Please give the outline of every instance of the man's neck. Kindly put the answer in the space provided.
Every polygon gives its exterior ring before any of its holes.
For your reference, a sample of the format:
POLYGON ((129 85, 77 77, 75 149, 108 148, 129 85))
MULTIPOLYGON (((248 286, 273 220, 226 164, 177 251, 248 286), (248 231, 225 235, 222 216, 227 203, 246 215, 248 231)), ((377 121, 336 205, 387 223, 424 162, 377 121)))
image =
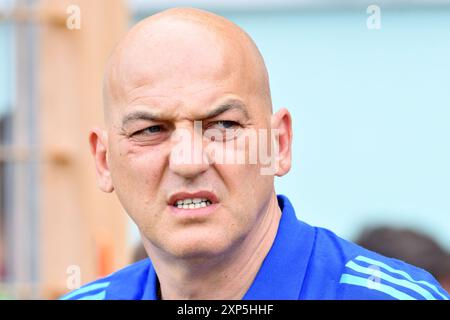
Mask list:
POLYGON ((268 204, 266 213, 261 220, 252 230, 246 239, 228 253, 216 259, 209 259, 194 261, 171 262, 165 259, 160 259, 151 254, 152 261, 158 276, 161 294, 163 299, 242 299, 250 287, 273 243, 278 229, 281 213, 275 193, 268 204))

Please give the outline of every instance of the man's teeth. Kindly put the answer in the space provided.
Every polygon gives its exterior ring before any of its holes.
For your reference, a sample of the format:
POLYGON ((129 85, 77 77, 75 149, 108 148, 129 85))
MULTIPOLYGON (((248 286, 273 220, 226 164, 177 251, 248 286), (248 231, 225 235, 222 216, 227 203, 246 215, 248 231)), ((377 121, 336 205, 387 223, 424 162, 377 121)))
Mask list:
POLYGON ((184 209, 196 209, 204 207, 206 207, 212 204, 213 203, 209 200, 205 198, 201 199, 202 198, 193 198, 195 199, 190 199, 178 200, 175 205, 177 208, 184 209))

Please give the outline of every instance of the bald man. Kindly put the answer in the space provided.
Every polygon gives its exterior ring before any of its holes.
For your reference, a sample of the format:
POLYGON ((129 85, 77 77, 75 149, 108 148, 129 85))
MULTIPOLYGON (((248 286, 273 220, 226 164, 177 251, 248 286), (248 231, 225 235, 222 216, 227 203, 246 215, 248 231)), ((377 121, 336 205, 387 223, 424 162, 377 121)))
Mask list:
POLYGON ((147 18, 135 26, 117 46, 109 60, 105 74, 104 93, 105 128, 94 128, 90 134, 90 144, 96 165, 99 187, 105 192, 115 192, 124 208, 139 228, 143 244, 149 257, 66 295, 63 299, 92 300, 115 299, 448 299, 448 295, 427 272, 398 261, 386 258, 341 239, 329 231, 311 226, 298 220, 289 199, 274 192, 274 176, 284 176, 291 168, 292 117, 285 108, 273 114, 267 71, 262 57, 252 39, 235 24, 217 15, 200 10, 182 8, 168 10, 147 18))

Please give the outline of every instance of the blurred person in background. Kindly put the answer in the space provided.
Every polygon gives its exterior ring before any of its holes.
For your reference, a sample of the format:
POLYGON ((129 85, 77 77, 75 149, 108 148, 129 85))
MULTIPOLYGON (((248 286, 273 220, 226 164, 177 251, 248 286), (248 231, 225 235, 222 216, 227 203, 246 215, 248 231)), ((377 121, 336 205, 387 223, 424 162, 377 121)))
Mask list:
POLYGON ((222 17, 202 10, 179 8, 161 12, 135 25, 114 50, 105 73, 104 92, 105 128, 94 128, 90 135, 91 150, 95 161, 100 189, 105 192, 115 192, 124 208, 139 228, 143 244, 149 257, 67 294, 64 300, 145 299, 382 299, 449 299, 448 295, 431 275, 422 269, 376 254, 341 238, 326 229, 311 226, 297 219, 294 208, 288 198, 275 193, 274 179, 289 173, 291 166, 292 126, 290 112, 283 108, 273 113, 267 70, 262 56, 251 38, 238 26, 222 17), (267 136, 258 150, 251 150, 249 144, 242 146, 224 143, 255 132, 278 133, 271 141, 267 136), (250 163, 249 157, 255 152, 260 155, 262 147, 273 150, 273 146, 278 150, 273 155, 277 162, 272 171, 263 173, 268 163, 250 163), (244 163, 222 163, 213 161, 220 151, 244 156, 244 163), (189 157, 182 159, 183 151, 196 152, 201 149, 200 162, 189 157), (191 151, 191 141, 200 137, 198 149, 191 151), (179 148, 190 144, 187 151, 179 148))
POLYGON ((409 229, 399 229, 386 226, 371 228, 366 228, 358 237, 355 242, 365 248, 381 254, 385 256, 401 260, 424 269, 431 273, 441 284, 448 292, 450 289, 450 253, 443 248, 433 239, 428 235, 409 229))

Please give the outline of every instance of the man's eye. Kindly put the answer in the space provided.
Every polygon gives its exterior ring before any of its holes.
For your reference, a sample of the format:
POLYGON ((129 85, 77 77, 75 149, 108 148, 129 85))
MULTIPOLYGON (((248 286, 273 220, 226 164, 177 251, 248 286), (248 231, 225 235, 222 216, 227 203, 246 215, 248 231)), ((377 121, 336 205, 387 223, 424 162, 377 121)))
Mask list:
POLYGON ((153 135, 161 132, 163 129, 161 125, 154 125, 156 126, 151 126, 136 132, 132 135, 153 135))
POLYGON ((240 125, 238 123, 233 121, 229 121, 225 120, 226 121, 218 121, 213 124, 213 126, 218 128, 219 129, 231 129, 240 125))
POLYGON ((215 121, 208 125, 205 131, 204 136, 212 141, 222 142, 228 140, 235 139, 240 133, 242 128, 243 128, 241 124, 237 122, 233 121, 225 120, 221 120, 219 121, 215 121))

